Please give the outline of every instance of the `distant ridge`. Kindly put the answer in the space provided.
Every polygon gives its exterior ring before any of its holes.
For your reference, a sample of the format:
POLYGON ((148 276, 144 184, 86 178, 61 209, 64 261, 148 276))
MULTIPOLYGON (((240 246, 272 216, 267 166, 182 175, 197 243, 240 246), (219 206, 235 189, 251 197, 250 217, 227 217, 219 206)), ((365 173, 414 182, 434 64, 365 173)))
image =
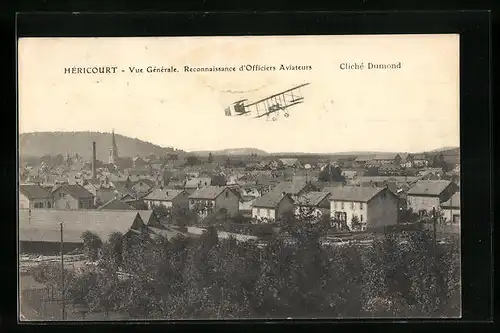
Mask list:
MULTIPOLYGON (((91 159, 92 153, 92 142, 96 141, 96 151, 97 159, 107 162, 109 149, 111 147, 112 137, 111 133, 78 131, 76 132, 44 132, 22 133, 19 138, 19 152, 21 156, 40 157, 47 155, 55 156, 59 154, 65 156, 69 153, 71 155, 78 154, 85 159, 91 159)), ((174 148, 164 148, 154 144, 136 138, 132 138, 115 133, 116 142, 121 157, 147 156, 152 154, 163 157, 166 153, 174 151, 174 148)))
POLYGON ((249 155, 256 154, 259 156, 264 156, 269 154, 265 151, 259 149, 253 148, 231 148, 229 149, 217 150, 211 151, 207 150, 201 151, 192 151, 188 153, 200 156, 207 156, 211 153, 214 155, 221 155, 240 156, 244 156, 249 155))

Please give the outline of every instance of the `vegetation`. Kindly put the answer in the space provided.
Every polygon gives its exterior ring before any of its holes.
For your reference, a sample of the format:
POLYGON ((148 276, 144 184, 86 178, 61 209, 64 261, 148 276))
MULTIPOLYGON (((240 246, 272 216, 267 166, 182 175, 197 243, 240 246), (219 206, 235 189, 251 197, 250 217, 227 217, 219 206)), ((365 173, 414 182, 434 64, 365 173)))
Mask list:
MULTIPOLYGON (((67 275, 67 294, 70 306, 86 306, 90 312, 119 310, 127 312, 132 318, 151 319, 205 318, 300 317, 429 317, 458 316, 460 312, 460 273, 459 238, 451 238, 447 244, 437 244, 435 253, 431 235, 425 232, 391 233, 374 242, 370 248, 351 245, 339 247, 321 247, 320 242, 322 233, 321 222, 300 228, 290 223, 286 231, 295 242, 288 242, 271 235, 264 249, 251 242, 239 243, 235 239, 219 240, 213 227, 199 238, 178 237, 170 240, 160 237, 154 239, 144 236, 124 240, 116 235, 102 245, 99 266, 86 266, 79 274, 67 275)), ((56 287, 60 280, 59 275, 41 274, 56 287)))
POLYGON ((340 168, 338 167, 326 166, 320 173, 318 179, 323 182, 345 182, 346 180, 344 176, 342 176, 342 172, 340 168))

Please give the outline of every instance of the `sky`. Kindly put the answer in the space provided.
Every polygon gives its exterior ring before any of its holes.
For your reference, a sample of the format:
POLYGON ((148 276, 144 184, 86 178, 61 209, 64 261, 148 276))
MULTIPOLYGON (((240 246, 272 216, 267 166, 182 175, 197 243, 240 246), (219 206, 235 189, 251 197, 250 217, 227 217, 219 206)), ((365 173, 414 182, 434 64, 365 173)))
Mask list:
POLYGON ((332 153, 350 151, 386 151, 417 152, 451 146, 459 147, 459 35, 437 35, 345 36, 194 37, 100 38, 28 38, 19 40, 18 59, 19 97, 19 132, 50 131, 94 131, 115 133, 186 151, 252 147, 272 152, 332 153), (243 98, 254 101, 303 83, 311 83, 300 90, 305 102, 289 109, 290 117, 279 116, 277 121, 249 117, 226 117, 223 110, 233 102, 243 98), (118 74, 64 74, 65 67, 118 66, 118 74), (290 71, 237 71, 241 65, 265 65, 278 67, 282 65, 311 66, 312 70, 290 71), (182 72, 184 67, 236 66, 237 72, 212 72, 198 73, 182 72), (129 67, 144 68, 148 66, 178 67, 179 73, 130 73, 129 67), (401 69, 383 70, 366 69, 367 63, 401 63, 401 69), (341 63, 364 63, 364 70, 341 70, 341 63))

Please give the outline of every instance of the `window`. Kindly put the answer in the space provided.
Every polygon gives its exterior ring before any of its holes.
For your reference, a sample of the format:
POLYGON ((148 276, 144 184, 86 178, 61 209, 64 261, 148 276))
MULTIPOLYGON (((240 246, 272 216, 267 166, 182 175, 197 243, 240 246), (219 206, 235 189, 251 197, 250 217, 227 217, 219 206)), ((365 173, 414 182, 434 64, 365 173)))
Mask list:
POLYGON ((257 214, 260 215, 261 213, 261 211, 259 207, 257 210, 257 214))
POLYGON ((363 209, 364 204, 361 202, 359 203, 360 207, 360 210, 364 210, 363 209))
POLYGON ((270 217, 270 209, 266 209, 266 216, 269 217, 270 217))
POLYGON ((225 197, 228 198, 229 197, 229 193, 227 190, 225 193, 225 197))
POLYGON ((79 207, 77 208, 83 208, 84 206, 84 202, 80 200, 79 203, 79 207))
POLYGON ((364 215, 360 214, 360 222, 363 222, 363 216, 364 215))
POLYGON ((351 209, 354 210, 355 208, 355 202, 352 202, 351 205, 351 209))
POLYGON ((341 209, 344 209, 344 202, 341 202, 341 209))
POLYGON ((51 203, 49 202, 47 202, 47 208, 51 208, 51 203))

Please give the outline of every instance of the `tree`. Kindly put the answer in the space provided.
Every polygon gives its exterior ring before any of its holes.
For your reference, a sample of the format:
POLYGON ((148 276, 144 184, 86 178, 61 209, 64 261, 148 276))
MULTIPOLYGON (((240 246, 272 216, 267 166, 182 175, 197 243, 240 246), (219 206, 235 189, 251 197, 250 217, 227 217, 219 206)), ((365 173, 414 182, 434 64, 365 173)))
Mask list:
POLYGON ((213 157, 211 151, 208 156, 208 161, 207 159, 208 163, 212 163, 213 161, 213 157))
POLYGON ((358 216, 353 214, 352 217, 351 221, 351 225, 354 231, 355 230, 359 230, 361 228, 361 224, 359 219, 358 216))
POLYGON ((331 165, 327 165, 320 173, 318 179, 323 182, 345 182, 345 178, 346 177, 342 176, 342 172, 340 168, 338 167, 334 167, 331 165))
POLYGON ((102 246, 102 241, 98 235, 89 231, 86 231, 82 233, 81 238, 83 240, 83 244, 84 252, 89 260, 93 261, 97 260, 99 252, 102 246))
POLYGON ((201 160, 196 156, 195 155, 191 155, 186 157, 186 162, 184 163, 188 166, 194 166, 199 165, 201 164, 201 160))

